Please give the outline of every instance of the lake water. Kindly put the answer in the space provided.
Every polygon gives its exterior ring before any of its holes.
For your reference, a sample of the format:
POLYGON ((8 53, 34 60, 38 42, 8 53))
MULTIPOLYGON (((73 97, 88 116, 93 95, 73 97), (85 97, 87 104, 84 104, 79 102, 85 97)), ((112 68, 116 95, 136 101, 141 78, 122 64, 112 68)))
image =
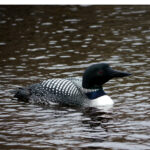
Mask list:
POLYGON ((0 6, 0 149, 5 150, 15 149, 24 150, 28 149, 33 150, 40 150, 47 149, 51 150, 60 149, 58 150, 73 149, 78 150, 93 149, 122 150, 126 149, 133 150, 146 150, 150 149, 150 57, 150 6, 71 6, 0 6), (116 105, 107 111, 90 108, 82 109, 54 106, 47 108, 13 100, 10 91, 18 87, 36 83, 49 78, 60 78, 81 76, 86 68, 90 65, 98 62, 107 62, 115 69, 130 72, 132 76, 121 79, 114 79, 105 84, 104 89, 114 101, 116 105))

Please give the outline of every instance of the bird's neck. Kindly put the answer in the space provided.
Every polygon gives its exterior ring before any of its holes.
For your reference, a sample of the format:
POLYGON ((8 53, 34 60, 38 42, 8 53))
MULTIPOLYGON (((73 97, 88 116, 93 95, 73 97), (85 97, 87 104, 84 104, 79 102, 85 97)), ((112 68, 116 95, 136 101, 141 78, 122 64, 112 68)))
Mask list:
POLYGON ((86 92, 86 96, 91 100, 95 99, 104 95, 106 95, 106 94, 103 89, 102 86, 101 88, 95 91, 86 92))

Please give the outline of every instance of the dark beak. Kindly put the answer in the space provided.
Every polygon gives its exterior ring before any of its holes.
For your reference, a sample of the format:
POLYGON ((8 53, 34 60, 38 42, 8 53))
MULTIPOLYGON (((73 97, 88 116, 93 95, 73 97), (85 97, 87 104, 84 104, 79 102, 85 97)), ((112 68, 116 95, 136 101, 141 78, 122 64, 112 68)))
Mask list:
POLYGON ((114 70, 110 68, 109 71, 108 71, 111 78, 119 77, 123 77, 131 75, 130 73, 120 71, 114 70))

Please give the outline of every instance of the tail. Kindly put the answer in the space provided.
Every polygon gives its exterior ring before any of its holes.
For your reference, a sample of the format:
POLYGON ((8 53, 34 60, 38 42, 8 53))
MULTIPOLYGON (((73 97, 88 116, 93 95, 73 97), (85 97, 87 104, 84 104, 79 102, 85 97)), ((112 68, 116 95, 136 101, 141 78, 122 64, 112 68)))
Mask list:
POLYGON ((28 102, 29 100, 30 94, 31 96, 29 89, 25 88, 19 88, 10 92, 15 95, 13 96, 19 100, 28 102))

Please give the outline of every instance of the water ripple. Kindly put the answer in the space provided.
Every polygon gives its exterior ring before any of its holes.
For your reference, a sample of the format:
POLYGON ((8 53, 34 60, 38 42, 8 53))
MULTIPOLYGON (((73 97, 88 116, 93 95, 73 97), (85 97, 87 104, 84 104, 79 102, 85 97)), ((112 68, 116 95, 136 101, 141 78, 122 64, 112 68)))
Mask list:
POLYGON ((149 70, 150 59, 149 48, 150 33, 149 26, 150 21, 149 12, 149 6, 95 6, 84 5, 80 6, 4 6, 0 6, 0 14, 1 18, 0 23, 0 37, 2 37, 0 41, 0 122, 0 141, 1 149, 57 149, 86 149, 136 149, 138 150, 150 148, 149 140, 150 125, 149 116, 150 115, 149 108, 150 103, 149 70), (82 76, 84 71, 88 66, 100 62, 109 63, 114 69, 131 72, 132 76, 121 79, 113 79, 104 85, 104 89, 109 96, 113 99, 115 103, 114 107, 106 111, 94 108, 81 109, 56 106, 52 106, 48 108, 34 105, 18 101, 12 98, 11 90, 50 78, 64 78, 69 77, 82 76))

